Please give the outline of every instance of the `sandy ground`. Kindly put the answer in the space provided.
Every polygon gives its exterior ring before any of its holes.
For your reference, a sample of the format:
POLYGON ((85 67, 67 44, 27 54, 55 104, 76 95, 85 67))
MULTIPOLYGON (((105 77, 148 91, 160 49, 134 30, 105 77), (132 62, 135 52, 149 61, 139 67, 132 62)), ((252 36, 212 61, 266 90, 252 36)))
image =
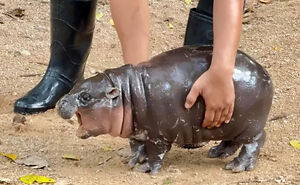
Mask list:
MULTIPOLYGON (((21 175, 32 174, 43 175, 52 177, 60 184, 66 185, 116 184, 226 184, 300 184, 300 151, 293 148, 289 145, 289 140, 300 139, 300 73, 300 0, 275 0, 269 4, 261 4, 254 0, 248 0, 247 5, 249 12, 244 22, 240 48, 259 61, 268 71, 272 77, 275 88, 275 94, 274 101, 270 116, 266 127, 267 141, 260 155, 260 161, 254 171, 234 174, 223 169, 226 162, 230 161, 233 157, 224 160, 206 158, 207 151, 215 142, 211 143, 201 149, 187 150, 174 147, 166 157, 162 171, 158 176, 151 176, 129 170, 126 164, 127 159, 119 155, 119 149, 128 148, 127 140, 105 136, 83 140, 76 138, 75 133, 78 123, 62 120, 53 109, 43 114, 31 116, 26 116, 25 124, 12 124, 13 114, 12 110, 14 101, 25 94, 29 90, 40 80, 47 66, 49 55, 49 3, 44 0, 0 0, 0 134, 0 152, 14 153, 21 157, 25 157, 29 155, 38 155, 46 159, 49 164, 49 168, 43 169, 34 169, 17 164, 0 155, 0 178, 7 178, 11 180, 10 184, 22 184, 18 179, 21 175), (5 13, 16 8, 25 8, 25 15, 21 18, 9 16, 5 13), (81 156, 81 161, 70 161, 61 158, 65 154, 71 154, 81 156)), ((151 56, 167 50, 178 47, 182 45, 189 8, 196 6, 196 1, 187 6, 183 0, 150 0, 151 16, 151 56), (174 25, 173 29, 168 29, 168 20, 174 25)), ((94 75, 95 71, 122 65, 121 49, 114 29, 109 23, 110 15, 108 1, 100 1, 98 5, 98 10, 104 13, 104 17, 97 21, 92 51, 88 60, 85 77, 94 75)))

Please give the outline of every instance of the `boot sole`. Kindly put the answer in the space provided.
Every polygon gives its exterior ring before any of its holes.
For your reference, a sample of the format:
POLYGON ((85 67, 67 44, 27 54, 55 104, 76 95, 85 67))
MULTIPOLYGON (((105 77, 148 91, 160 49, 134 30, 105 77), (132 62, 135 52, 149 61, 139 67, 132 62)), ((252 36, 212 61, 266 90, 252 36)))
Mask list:
POLYGON ((56 107, 54 106, 55 107, 51 107, 35 108, 30 108, 18 107, 14 107, 14 112, 20 114, 25 115, 29 115, 43 113, 50 109, 54 109, 56 107))

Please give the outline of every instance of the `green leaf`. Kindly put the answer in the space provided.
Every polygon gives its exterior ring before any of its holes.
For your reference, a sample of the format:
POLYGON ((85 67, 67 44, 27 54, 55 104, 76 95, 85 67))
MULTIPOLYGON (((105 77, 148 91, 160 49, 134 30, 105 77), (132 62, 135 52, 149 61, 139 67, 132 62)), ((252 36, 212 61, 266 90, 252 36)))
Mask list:
POLYGON ((173 29, 174 28, 173 24, 169 23, 168 24, 169 29, 173 29))
POLYGON ((191 0, 185 0, 186 5, 187 4, 191 4, 191 0))
POLYGON ((36 175, 32 175, 34 174, 30 175, 27 175, 20 177, 20 179, 23 183, 28 184, 33 184, 36 180, 36 175))
POLYGON ((31 175, 27 175, 20 177, 20 179, 23 183, 28 184, 34 184, 32 183, 36 182, 40 184, 45 183, 55 183, 55 180, 51 178, 43 176, 39 176, 32 174, 31 175))
POLYGON ((102 147, 103 151, 108 152, 106 151, 110 151, 114 150, 110 147, 103 147, 103 149, 102 147))
POLYGON ((290 143, 290 145, 296 149, 300 150, 300 141, 296 140, 291 140, 290 143))
POLYGON ((164 183, 162 184, 167 185, 172 183, 172 180, 169 178, 167 178, 164 182, 164 183))
POLYGON ((98 21, 105 15, 101 12, 97 12, 96 15, 96 20, 98 20, 98 21))
POLYGON ((7 154, 0 152, 0 156, 1 155, 10 159, 14 161, 19 157, 17 155, 12 153, 8 154, 7 154))
POLYGON ((55 183, 55 180, 51 178, 43 176, 37 176, 36 180, 39 184, 44 183, 55 183))

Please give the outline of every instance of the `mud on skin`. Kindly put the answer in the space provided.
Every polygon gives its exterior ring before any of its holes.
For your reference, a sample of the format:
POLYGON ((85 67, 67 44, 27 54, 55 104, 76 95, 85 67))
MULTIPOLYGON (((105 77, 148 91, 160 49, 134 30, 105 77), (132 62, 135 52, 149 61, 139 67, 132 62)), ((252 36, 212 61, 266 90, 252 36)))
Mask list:
POLYGON ((65 119, 71 118, 76 113, 80 124, 77 133, 78 138, 86 138, 103 134, 108 134, 125 138, 130 138, 130 146, 133 154, 128 166, 132 168, 138 164, 139 171, 155 174, 161 170, 163 160, 173 143, 185 148, 194 148, 200 146, 201 142, 213 140, 223 140, 220 144, 211 148, 208 153, 208 157, 215 158, 224 158, 232 155, 241 147, 239 155, 224 168, 236 172, 240 172, 253 169, 257 162, 260 150, 264 143, 266 137, 264 127, 272 104, 273 90, 271 79, 265 69, 245 53, 238 50, 233 78, 235 89, 235 109, 230 123, 224 124, 220 127, 211 129, 202 128, 201 124, 204 117, 205 106, 202 98, 198 98, 196 103, 189 111, 184 108, 185 99, 195 80, 209 68, 212 55, 212 47, 207 46, 199 47, 183 47, 168 51, 154 57, 147 62, 135 66, 127 65, 113 69, 109 69, 76 85, 71 92, 63 97, 58 104, 58 113, 65 119))

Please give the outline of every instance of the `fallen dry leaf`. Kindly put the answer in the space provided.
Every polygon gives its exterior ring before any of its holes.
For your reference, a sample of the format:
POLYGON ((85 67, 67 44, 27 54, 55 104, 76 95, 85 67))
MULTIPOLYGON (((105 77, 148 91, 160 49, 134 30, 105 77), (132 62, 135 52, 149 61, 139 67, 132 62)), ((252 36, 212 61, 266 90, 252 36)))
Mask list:
POLYGON ((16 124, 18 123, 25 124, 26 120, 26 117, 22 115, 18 114, 16 114, 13 118, 13 123, 16 124))
POLYGON ((19 159, 15 161, 17 164, 29 166, 33 168, 38 169, 43 168, 48 166, 48 162, 43 158, 38 156, 32 155, 33 156, 24 157, 26 158, 19 159))
POLYGON ((268 4, 273 0, 259 0, 259 2, 266 4, 268 4))
POLYGON ((113 20, 114 19, 110 19, 110 21, 109 21, 112 26, 115 26, 115 24, 113 20))
POLYGON ((16 16, 14 17, 19 17, 20 18, 24 16, 25 14, 24 15, 25 9, 17 8, 15 9, 14 9, 10 11, 6 12, 6 14, 16 16))
POLYGON ((4 178, 0 177, 0 184, 10 184, 11 182, 11 180, 7 178, 4 178))
POLYGON ((63 157, 63 159, 73 160, 78 161, 80 160, 80 157, 73 155, 68 154, 64 154, 63 157))
POLYGON ((102 165, 107 162, 111 159, 113 158, 110 156, 108 158, 104 159, 104 160, 99 162, 98 165, 102 165))
POLYGON ((120 148, 120 149, 116 151, 119 156, 125 158, 129 158, 131 155, 131 149, 129 148, 120 148))

